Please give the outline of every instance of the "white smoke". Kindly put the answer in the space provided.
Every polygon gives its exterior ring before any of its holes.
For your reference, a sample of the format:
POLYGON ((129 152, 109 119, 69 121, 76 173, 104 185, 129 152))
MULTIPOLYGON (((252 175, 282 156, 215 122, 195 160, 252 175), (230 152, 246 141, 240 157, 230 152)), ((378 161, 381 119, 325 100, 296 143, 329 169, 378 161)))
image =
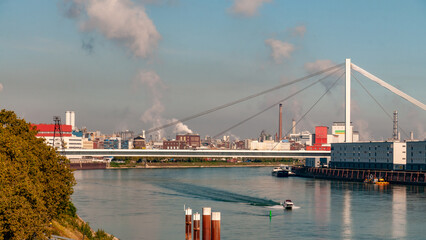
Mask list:
POLYGON ((274 60, 277 63, 281 63, 283 59, 287 59, 291 57, 291 53, 295 50, 295 48, 293 44, 287 42, 283 42, 279 40, 273 39, 267 39, 266 41, 265 39, 265 44, 269 46, 271 49, 271 56, 274 60))
MULTIPOLYGON (((192 134, 193 132, 189 127, 181 122, 180 122, 176 124, 174 128, 173 133, 180 134, 192 134)), ((174 122, 179 120, 175 118, 174 118, 169 121, 170 122, 174 122)))
POLYGON ((146 13, 143 6, 136 5, 129 0, 64 0, 63 5, 64 14, 68 17, 78 19, 80 24, 80 30, 85 32, 94 31, 99 33, 105 37, 119 43, 123 44, 131 51, 134 56, 145 58, 149 56, 156 47, 161 37, 153 23, 146 13))
POLYGON ((246 17, 250 17, 255 15, 257 14, 257 10, 261 7, 263 3, 268 3, 272 1, 273 0, 235 0, 233 6, 229 9, 231 13, 242 16, 246 17))
MULTIPOLYGON (((152 102, 150 108, 145 111, 142 115, 140 119, 145 123, 151 123, 153 127, 160 127, 163 123, 162 116, 161 116, 165 109, 162 103, 163 92, 162 92, 165 88, 164 84, 160 77, 153 71, 140 71, 134 81, 136 87, 141 85, 146 87, 148 95, 152 102)), ((157 134, 162 135, 162 131, 157 134)))
MULTIPOLYGON (((179 121, 175 118, 168 120, 164 119, 163 115, 165 108, 162 102, 163 92, 167 87, 155 71, 144 71, 140 71, 134 82, 135 87, 143 86, 146 88, 149 97, 151 101, 151 107, 144 112, 140 118, 143 123, 151 123, 153 128, 158 127, 172 122, 179 121)), ((173 133, 180 134, 193 133, 193 131, 186 125, 180 122, 175 125, 173 129, 173 133)), ((166 135, 164 130, 159 130, 156 134, 160 137, 166 135)))

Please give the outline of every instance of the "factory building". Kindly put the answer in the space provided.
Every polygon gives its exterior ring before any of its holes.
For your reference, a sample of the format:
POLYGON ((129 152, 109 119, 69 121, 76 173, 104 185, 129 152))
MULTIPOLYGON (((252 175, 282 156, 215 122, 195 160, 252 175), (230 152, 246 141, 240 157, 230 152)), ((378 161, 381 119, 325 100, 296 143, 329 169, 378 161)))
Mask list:
POLYGON ((177 141, 181 141, 186 142, 186 145, 190 148, 199 148, 201 145, 201 139, 199 135, 191 134, 186 134, 184 135, 176 135, 176 139, 177 141))
POLYGON ((306 145, 306 150, 311 151, 330 151, 330 146, 328 143, 328 127, 324 126, 317 126, 315 129, 314 140, 315 140, 313 145, 311 146, 306 145))
POLYGON ((407 143, 407 161, 406 170, 426 170, 426 141, 412 141, 408 142, 407 143))
MULTIPOLYGON (((333 122, 332 128, 331 131, 331 135, 327 135, 327 142, 330 143, 341 143, 345 142, 345 122, 333 122)), ((352 142, 358 142, 359 140, 359 132, 355 131, 353 131, 353 127, 351 123, 350 130, 352 137, 352 142)))
POLYGON ((313 140, 312 135, 309 131, 304 131, 300 133, 293 133, 289 135, 289 140, 295 142, 297 142, 304 145, 312 145, 313 140))
POLYGON ((370 169, 393 170, 404 170, 407 163, 407 143, 403 142, 355 142, 353 143, 335 143, 331 144, 331 156, 330 167, 335 168, 360 169, 370 169))
POLYGON ((187 149, 187 147, 186 142, 182 141, 172 140, 167 140, 163 141, 163 149, 187 149))
POLYGON ((252 150, 277 150, 275 151, 284 150, 290 150, 290 145, 292 145, 288 142, 287 142, 279 141, 281 142, 276 142, 272 140, 266 140, 262 142, 256 141, 252 141, 251 140, 249 149, 252 150))
POLYGON ((133 139, 133 148, 136 149, 146 149, 146 145, 145 138, 141 136, 139 136, 133 139))
MULTIPOLYGON (((36 137, 41 138, 45 138, 47 144, 51 146, 53 146, 53 141, 54 143, 56 148, 61 148, 61 140, 59 132, 57 131, 54 139, 55 128, 55 124, 36 124, 32 126, 34 126, 37 128, 38 132, 36 136, 36 137)), ((73 135, 72 126, 70 125, 60 125, 62 133, 62 139, 64 143, 64 148, 69 149, 82 149, 83 147, 83 142, 82 137, 80 137, 73 135)))

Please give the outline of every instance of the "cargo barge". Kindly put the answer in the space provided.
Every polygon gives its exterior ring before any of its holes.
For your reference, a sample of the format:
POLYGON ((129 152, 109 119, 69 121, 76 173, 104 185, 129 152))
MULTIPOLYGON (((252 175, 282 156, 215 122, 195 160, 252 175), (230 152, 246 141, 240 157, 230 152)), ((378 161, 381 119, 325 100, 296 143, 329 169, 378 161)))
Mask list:
POLYGON ((297 168, 293 168, 293 170, 298 177, 316 178, 321 179, 339 180, 348 181, 363 182, 367 179, 374 178, 382 178, 391 184, 423 185, 426 185, 426 173, 417 171, 403 171, 381 170, 348 169, 335 169, 329 168, 307 167, 299 167, 297 168))

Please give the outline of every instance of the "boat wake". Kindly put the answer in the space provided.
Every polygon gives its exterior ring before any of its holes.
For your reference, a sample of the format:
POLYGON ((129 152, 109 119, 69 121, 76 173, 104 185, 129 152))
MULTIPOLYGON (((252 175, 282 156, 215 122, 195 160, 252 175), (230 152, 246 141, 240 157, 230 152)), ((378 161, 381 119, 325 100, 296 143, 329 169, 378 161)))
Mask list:
POLYGON ((254 197, 226 191, 208 187, 191 184, 179 182, 172 183, 168 182, 169 183, 158 183, 159 186, 163 188, 172 190, 185 195, 193 197, 207 199, 216 201, 229 202, 242 203, 257 206, 274 206, 280 203, 267 199, 254 197))
POLYGON ((273 205, 275 206, 270 206, 267 208, 274 209, 283 209, 283 206, 281 205, 273 205))
MULTIPOLYGON (((267 208, 274 209, 283 209, 283 206, 281 205, 276 205, 274 206, 270 206, 267 208)), ((297 206, 293 206, 292 209, 299 209, 302 207, 297 206)))

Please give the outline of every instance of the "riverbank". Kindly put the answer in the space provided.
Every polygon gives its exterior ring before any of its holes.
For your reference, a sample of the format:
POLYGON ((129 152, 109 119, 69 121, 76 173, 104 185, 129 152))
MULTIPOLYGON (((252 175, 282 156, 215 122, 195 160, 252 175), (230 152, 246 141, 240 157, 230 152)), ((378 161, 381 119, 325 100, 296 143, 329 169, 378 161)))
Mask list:
POLYGON ((285 164, 286 165, 293 165, 293 162, 226 162, 213 161, 209 162, 161 162, 143 163, 137 164, 139 163, 134 163, 115 165, 111 164, 106 169, 120 169, 139 168, 152 169, 175 168, 216 168, 239 167, 272 167, 281 165, 285 164))

